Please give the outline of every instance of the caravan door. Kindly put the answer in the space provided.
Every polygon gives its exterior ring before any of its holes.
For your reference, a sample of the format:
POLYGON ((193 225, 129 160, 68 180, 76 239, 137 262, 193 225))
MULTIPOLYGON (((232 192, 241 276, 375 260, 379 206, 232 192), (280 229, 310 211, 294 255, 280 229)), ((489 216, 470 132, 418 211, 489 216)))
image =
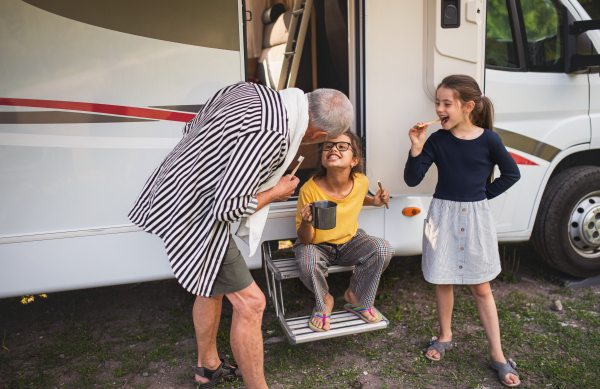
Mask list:
MULTIPOLYGON (((495 105, 496 117, 495 126, 508 150, 513 154, 521 172, 522 179, 510 190, 495 200, 505 202, 503 212, 496 216, 499 240, 525 240, 529 238, 534 225, 537 208, 549 177, 560 153, 574 146, 583 145, 588 149, 591 138, 589 70, 565 74, 565 41, 563 31, 568 28, 567 21, 577 15, 570 3, 557 0, 534 1, 499 1, 488 7, 488 41, 486 79, 486 92, 495 105)), ((592 47, 588 40, 588 45, 580 45, 588 50, 580 54, 591 55, 592 47)))
MULTIPOLYGON (((403 172, 410 148, 409 129, 418 122, 426 122, 437 119, 434 103, 436 86, 445 76, 458 73, 472 75, 483 87, 485 2, 481 0, 426 0, 422 2, 367 0, 365 6, 365 86, 364 121, 367 155, 367 172, 373 193, 377 192, 377 180, 393 195, 389 210, 385 211, 385 237, 396 250, 397 255, 420 254, 421 248, 422 224, 437 181, 437 169, 432 166, 423 182, 418 187, 410 188, 404 183, 403 172), (401 211, 408 207, 416 207, 422 210, 418 216, 404 216, 401 211)), ((429 127, 429 135, 442 127, 438 123, 429 127)))
POLYGON ((242 0, 179 0, 175 2, 150 2, 139 0, 53 0, 5 0, 0 3, 0 58, 0 229, 0 297, 133 282, 172 277, 162 242, 155 236, 140 231, 129 222, 127 214, 147 179, 181 137, 184 124, 194 117, 204 102, 222 87, 245 79, 242 0))

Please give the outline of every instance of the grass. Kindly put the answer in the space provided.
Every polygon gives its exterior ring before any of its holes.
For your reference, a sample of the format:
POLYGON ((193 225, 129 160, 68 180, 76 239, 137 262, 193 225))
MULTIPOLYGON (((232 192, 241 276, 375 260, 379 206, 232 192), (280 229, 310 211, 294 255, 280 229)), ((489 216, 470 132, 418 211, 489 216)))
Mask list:
MULTIPOLYGON (((196 351, 191 313, 194 297, 185 292, 174 280, 49 294, 23 304, 20 298, 0 300, 0 327, 3 337, 0 353, 0 388, 191 388, 196 351)), ((269 304, 264 316, 263 335, 265 339, 284 340, 265 344, 265 370, 270 388, 485 388, 499 388, 497 374, 488 367, 487 341, 476 311, 476 305, 468 287, 456 285, 453 324, 455 346, 439 364, 424 359, 422 352, 438 329, 434 296, 435 288, 423 280, 420 268, 420 257, 394 258, 381 280, 376 305, 390 320, 390 329, 294 346, 288 344, 269 304)), ((550 284, 542 278, 546 267, 537 258, 529 244, 506 245, 504 268, 506 276, 491 282, 497 303, 505 354, 517 362, 524 387, 579 388, 600 388, 598 352, 600 348, 600 287, 572 290, 550 284), (565 309, 561 312, 551 311, 550 304, 559 298, 565 309)), ((306 315, 313 309, 314 299, 298 279, 284 282, 287 316, 306 315)), ((232 312, 230 304, 225 303, 217 340, 219 351, 233 359, 229 337, 232 312)), ((350 276, 349 272, 329 275, 330 291, 336 297, 342 296, 350 276)), ((264 271, 258 270, 252 274, 264 291, 264 271)), ((243 383, 237 382, 220 387, 242 387, 243 383)), ((343 301, 336 299, 336 309, 341 308, 343 301)))

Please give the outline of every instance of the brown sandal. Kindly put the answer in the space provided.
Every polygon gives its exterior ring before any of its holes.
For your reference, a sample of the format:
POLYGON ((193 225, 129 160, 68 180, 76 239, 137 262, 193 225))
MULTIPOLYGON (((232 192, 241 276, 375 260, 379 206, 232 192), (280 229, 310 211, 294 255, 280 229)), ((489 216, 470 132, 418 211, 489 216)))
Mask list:
POLYGON ((222 380, 229 380, 238 379, 242 378, 241 372, 237 366, 231 366, 228 361, 228 359, 221 358, 221 363, 216 370, 212 370, 201 367, 195 366, 195 374, 201 377, 209 379, 209 382, 203 383, 196 381, 196 389, 204 389, 211 388, 215 386, 222 380))

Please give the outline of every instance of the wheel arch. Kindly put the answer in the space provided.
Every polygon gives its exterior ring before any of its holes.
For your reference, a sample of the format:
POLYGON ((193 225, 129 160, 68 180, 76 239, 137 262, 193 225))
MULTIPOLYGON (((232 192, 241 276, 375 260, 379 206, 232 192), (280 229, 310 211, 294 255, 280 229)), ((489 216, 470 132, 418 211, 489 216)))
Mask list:
POLYGON ((527 231, 527 234, 531 237, 543 195, 551 178, 563 171, 569 168, 586 165, 600 166, 600 149, 590 149, 589 143, 572 146, 561 151, 551 162, 538 189, 535 201, 527 231), (592 162, 594 155, 597 160, 592 162))
POLYGON ((588 166, 595 166, 600 167, 600 149, 588 149, 590 150, 581 151, 570 154, 565 156, 556 166, 551 173, 548 181, 561 172, 570 168, 574 167, 587 165, 588 166))

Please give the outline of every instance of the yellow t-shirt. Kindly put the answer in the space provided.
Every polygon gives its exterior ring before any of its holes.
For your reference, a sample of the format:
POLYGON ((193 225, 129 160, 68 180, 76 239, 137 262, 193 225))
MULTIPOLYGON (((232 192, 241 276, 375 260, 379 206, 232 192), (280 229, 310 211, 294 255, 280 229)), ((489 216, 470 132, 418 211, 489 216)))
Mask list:
POLYGON ((312 178, 302 186, 299 194, 296 217, 296 224, 298 229, 302 221, 300 210, 306 203, 322 200, 332 201, 337 203, 336 218, 336 228, 329 230, 312 229, 315 233, 311 243, 316 244, 324 242, 334 244, 342 244, 348 241, 356 234, 358 227, 357 218, 361 210, 365 197, 369 190, 367 177, 362 174, 356 174, 354 178, 354 185, 350 194, 345 199, 336 199, 327 194, 314 182, 312 178))

